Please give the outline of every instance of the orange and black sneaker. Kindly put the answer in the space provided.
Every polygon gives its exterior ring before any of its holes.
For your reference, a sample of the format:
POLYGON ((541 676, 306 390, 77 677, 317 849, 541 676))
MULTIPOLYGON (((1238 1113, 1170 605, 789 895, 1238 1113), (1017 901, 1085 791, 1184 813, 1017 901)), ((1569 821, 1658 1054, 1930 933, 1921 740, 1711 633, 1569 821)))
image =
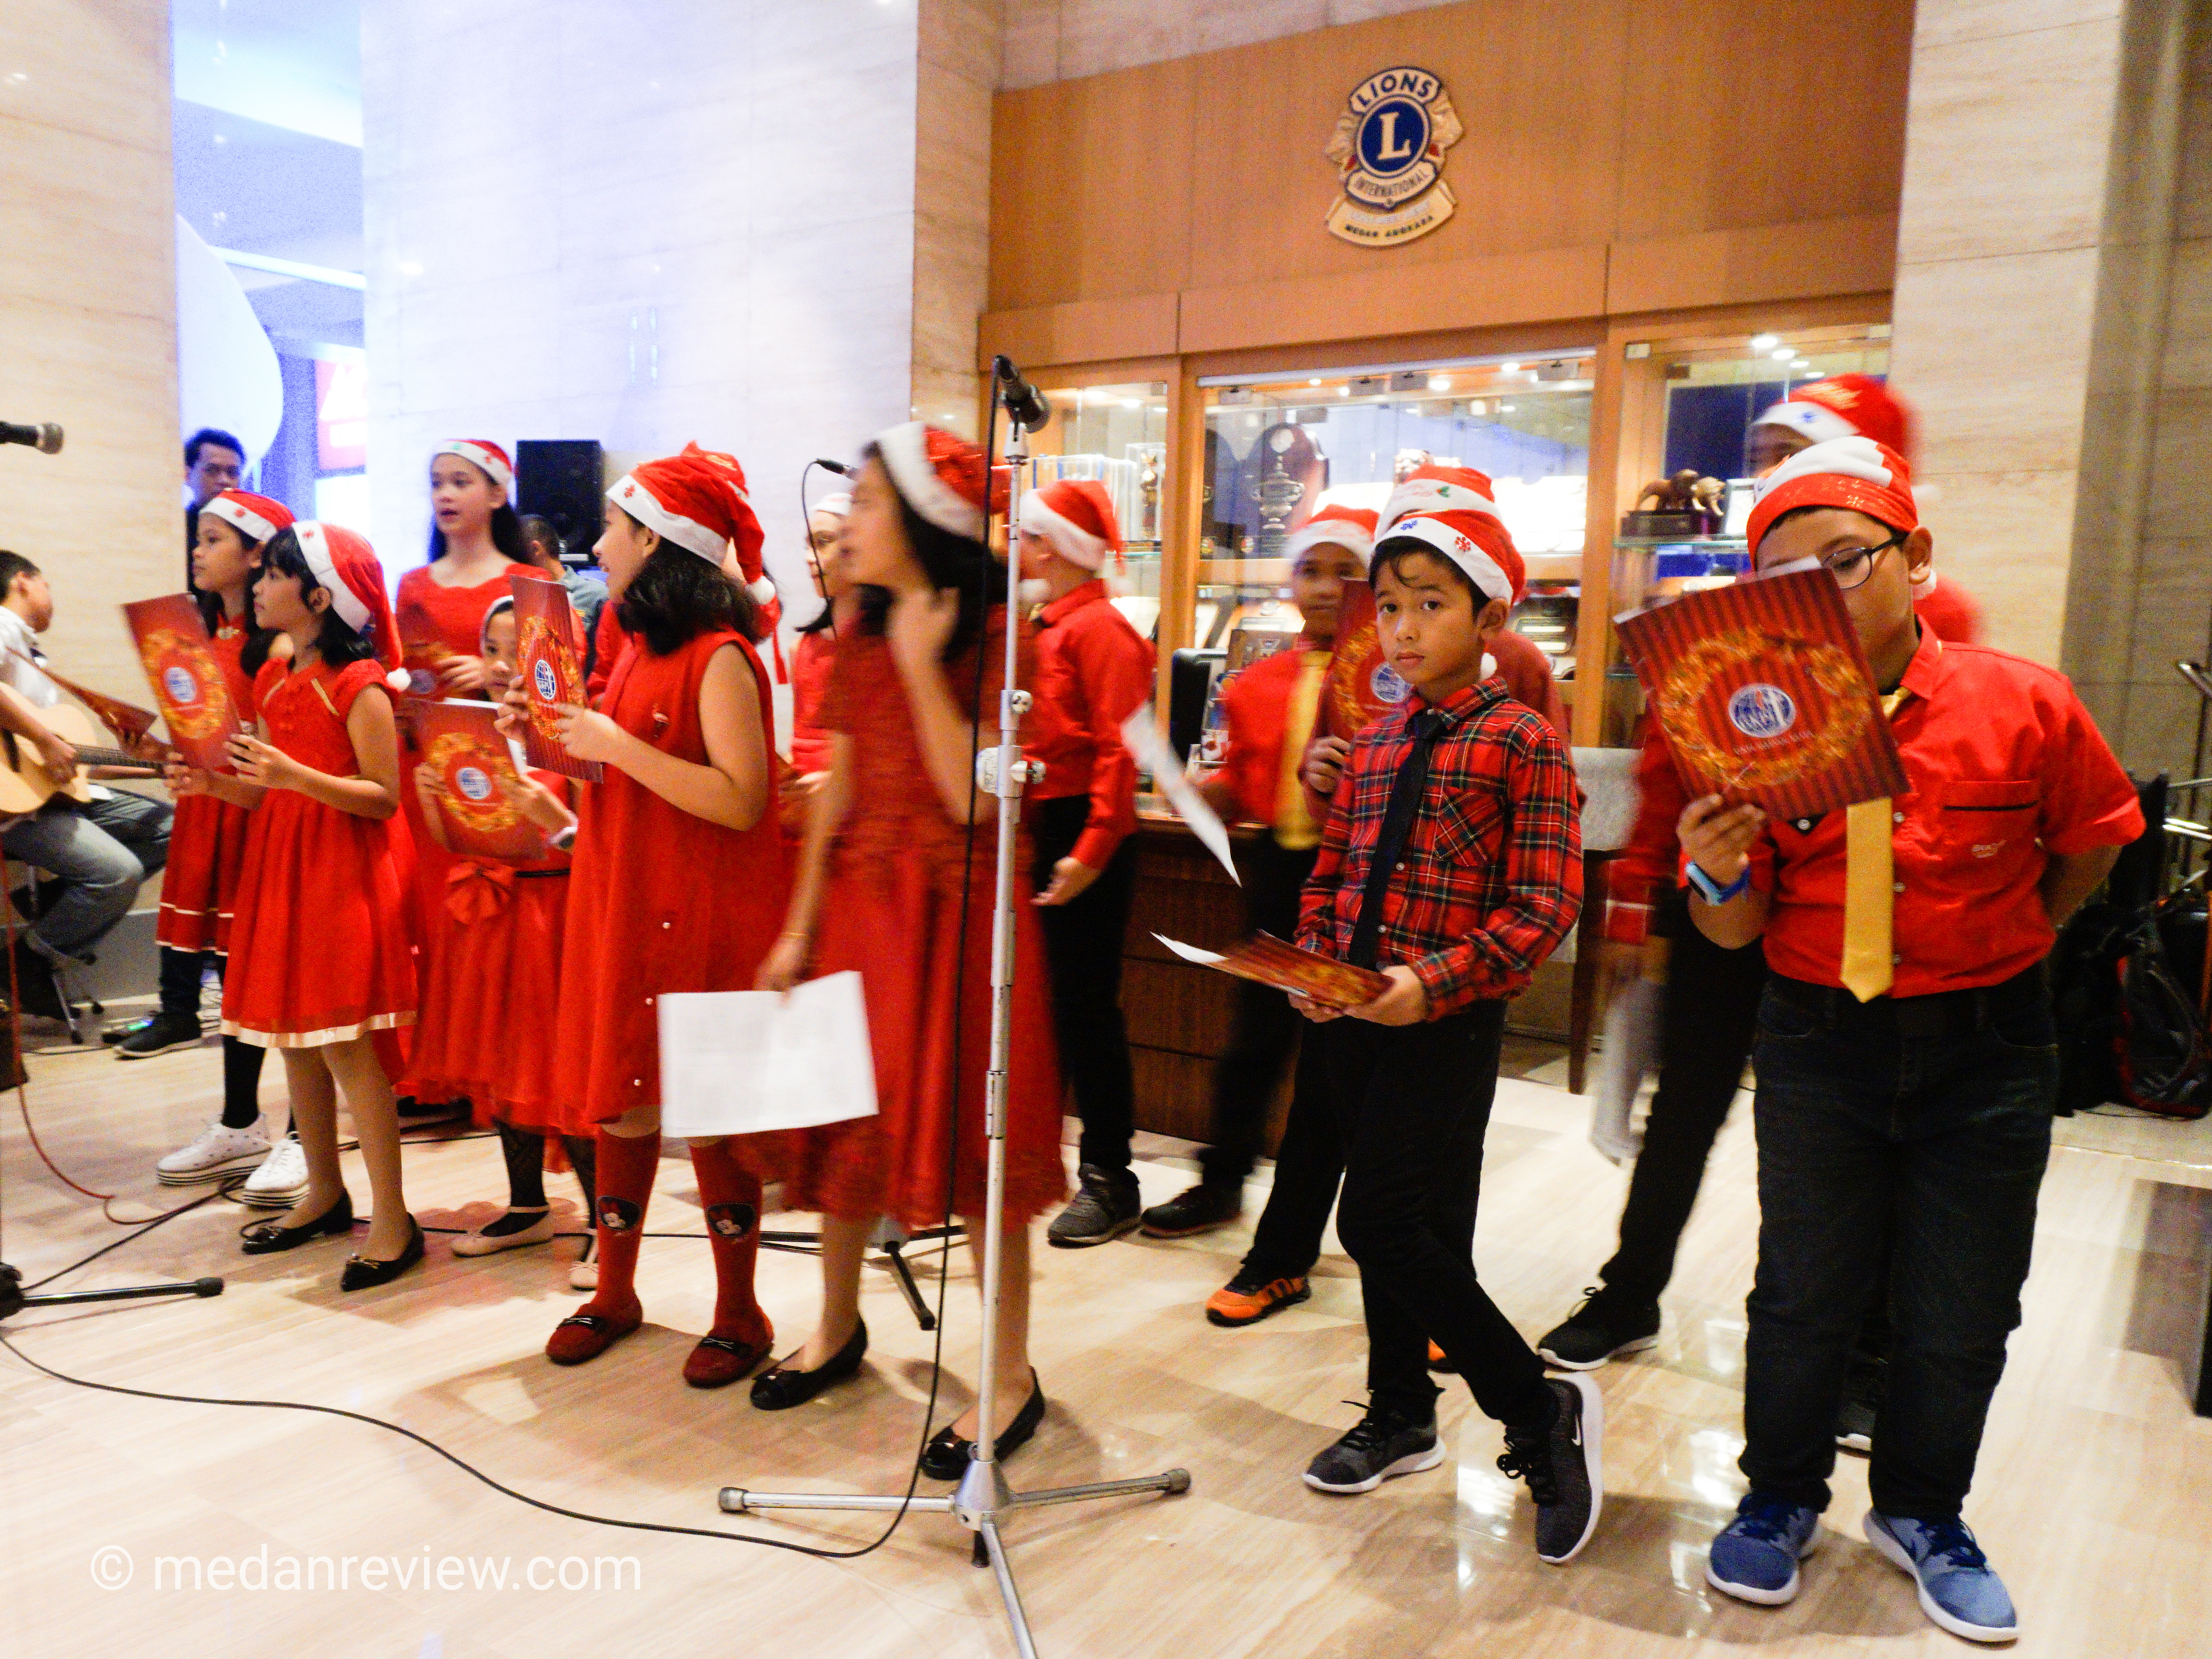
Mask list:
POLYGON ((1426 1368, 1432 1371, 1448 1374, 1456 1374, 1456 1368, 1439 1345, 1431 1340, 1427 1344, 1426 1368))
POLYGON ((1208 1297, 1206 1315, 1211 1323, 1229 1328, 1251 1325, 1282 1310, 1309 1299, 1311 1292, 1306 1276, 1285 1277, 1264 1281, 1241 1273, 1208 1297))

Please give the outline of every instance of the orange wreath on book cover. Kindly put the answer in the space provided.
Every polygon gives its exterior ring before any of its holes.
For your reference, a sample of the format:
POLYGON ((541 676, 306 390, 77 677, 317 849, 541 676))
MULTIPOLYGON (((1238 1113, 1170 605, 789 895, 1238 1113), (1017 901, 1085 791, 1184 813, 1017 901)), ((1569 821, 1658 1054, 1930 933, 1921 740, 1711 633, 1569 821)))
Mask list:
POLYGON ((543 617, 531 616, 522 620, 519 650, 529 693, 529 714, 532 726, 548 742, 558 743, 556 705, 582 703, 582 686, 566 671, 574 656, 550 622, 543 617))
POLYGON ((503 766, 488 756, 483 746, 462 732, 447 732, 434 739, 424 756, 440 781, 442 804, 472 830, 489 836, 513 830, 521 820, 520 810, 499 782, 503 766))
POLYGON ((1870 717, 1850 656, 1832 644, 1791 635, 1738 627, 1690 647, 1666 674, 1657 702, 1659 716, 1668 738, 1686 765, 1729 780, 1731 787, 1756 789, 1781 785, 1844 760, 1860 742, 1870 717), (1790 649, 1796 665, 1828 696, 1817 724, 1770 756, 1747 759, 1711 736, 1705 723, 1705 696, 1716 679, 1776 649, 1790 649))
POLYGON ((167 701, 164 712, 173 734, 187 739, 208 738, 222 731, 228 716, 228 696, 213 651, 204 643, 168 628, 151 631, 141 644, 142 654, 150 678, 161 689, 167 701))

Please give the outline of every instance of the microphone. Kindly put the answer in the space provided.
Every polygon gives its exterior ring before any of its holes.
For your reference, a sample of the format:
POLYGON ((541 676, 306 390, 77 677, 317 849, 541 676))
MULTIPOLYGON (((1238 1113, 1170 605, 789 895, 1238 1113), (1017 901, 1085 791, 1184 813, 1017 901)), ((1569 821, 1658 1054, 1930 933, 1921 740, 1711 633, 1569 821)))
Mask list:
POLYGON ((0 422, 0 443, 12 443, 34 447, 41 453, 51 455, 58 453, 63 447, 64 436, 63 427, 54 423, 21 424, 0 422))
POLYGON ((853 477, 857 476, 856 470, 847 464, 828 459, 816 458, 811 465, 842 477, 853 477))
POLYGON ((1050 422, 1053 411, 1048 397, 1023 376, 1008 357, 1001 354, 993 359, 993 369, 999 396, 1010 418, 1028 430, 1036 430, 1050 422))

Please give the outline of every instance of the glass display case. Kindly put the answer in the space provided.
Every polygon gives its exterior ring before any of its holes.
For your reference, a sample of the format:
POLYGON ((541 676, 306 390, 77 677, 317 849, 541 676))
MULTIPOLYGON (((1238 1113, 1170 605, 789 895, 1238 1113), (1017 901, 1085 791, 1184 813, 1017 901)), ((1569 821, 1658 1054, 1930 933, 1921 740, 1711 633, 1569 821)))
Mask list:
POLYGON ((1045 382, 1054 419, 1029 439, 1032 456, 1018 489, 1023 491, 1062 478, 1094 479, 1104 483, 1122 531, 1126 568, 1115 575, 1116 603, 1142 635, 1154 637, 1161 604, 1164 532, 1173 505, 1167 495, 1168 386, 1158 381, 1056 387, 1045 382))
POLYGON ((1529 592, 1513 623, 1552 653, 1563 677, 1572 671, 1587 503, 1593 355, 1586 350, 1524 359, 1471 359, 1201 378, 1204 430, 1192 644, 1238 657, 1243 635, 1297 633, 1302 623, 1286 594, 1288 537, 1326 505, 1381 509, 1395 483, 1422 464, 1472 466, 1492 477, 1500 511, 1528 564, 1529 592))

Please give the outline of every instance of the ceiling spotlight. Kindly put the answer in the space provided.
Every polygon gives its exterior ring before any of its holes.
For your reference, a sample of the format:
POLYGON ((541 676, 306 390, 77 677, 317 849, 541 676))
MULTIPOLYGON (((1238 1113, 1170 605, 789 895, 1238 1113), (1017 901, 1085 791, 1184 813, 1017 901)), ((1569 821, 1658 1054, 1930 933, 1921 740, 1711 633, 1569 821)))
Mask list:
POLYGON ((1506 374, 1512 374, 1519 371, 1520 364, 1513 362, 1508 362, 1499 364, 1500 372, 1506 374))
POLYGON ((1133 410, 1139 410, 1144 407, 1143 399, 1137 398, 1127 398, 1122 400, 1122 405, 1125 409, 1133 410))
POLYGON ((1770 352, 1780 343, 1778 337, 1771 333, 1763 333, 1752 337, 1750 346, 1754 352, 1770 352))
POLYGON ((1322 383, 1320 378, 1316 377, 1309 380, 1308 383, 1309 386, 1319 386, 1322 383))
POLYGON ((1502 412, 1510 413, 1515 411, 1516 405, 1510 403, 1502 403, 1499 406, 1502 412))
POLYGON ((1439 392, 1449 391, 1452 382, 1448 375, 1437 374, 1430 376, 1427 383, 1430 390, 1439 392))
POLYGON ((1790 361, 1797 356, 1795 349, 1785 346, 1773 350, 1771 355, 1776 361, 1790 361))

